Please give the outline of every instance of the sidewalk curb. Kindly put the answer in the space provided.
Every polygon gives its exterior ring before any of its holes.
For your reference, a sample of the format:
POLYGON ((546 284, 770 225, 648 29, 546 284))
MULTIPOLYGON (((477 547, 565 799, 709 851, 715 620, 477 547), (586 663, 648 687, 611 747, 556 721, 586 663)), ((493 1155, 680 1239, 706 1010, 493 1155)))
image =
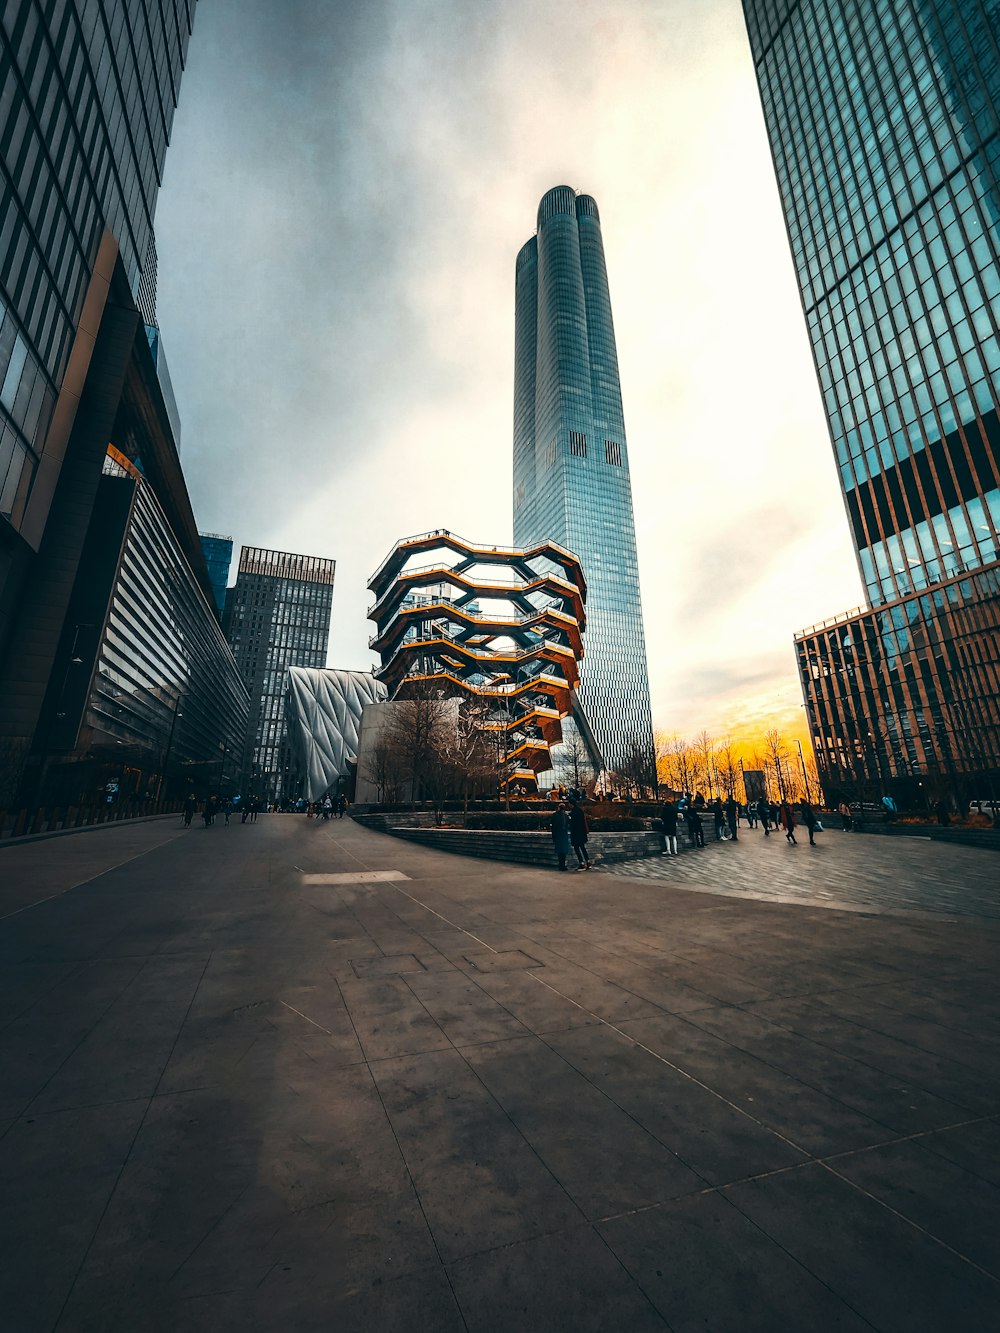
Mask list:
POLYGON ((96 824, 83 825, 68 829, 61 829, 0 839, 0 852, 6 847, 77 834, 96 832, 113 828, 129 827, 139 824, 170 819, 181 820, 183 816, 178 812, 143 816, 119 820, 111 820, 96 824))

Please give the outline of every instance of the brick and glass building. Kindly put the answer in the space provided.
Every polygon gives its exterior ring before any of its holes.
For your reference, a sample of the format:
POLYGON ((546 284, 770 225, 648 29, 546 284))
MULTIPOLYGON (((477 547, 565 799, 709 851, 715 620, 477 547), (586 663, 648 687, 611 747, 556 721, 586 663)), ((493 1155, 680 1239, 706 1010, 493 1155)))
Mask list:
MULTIPOLYGON (((40 724, 44 695, 66 665, 58 658, 66 617, 101 480, 107 445, 114 438, 126 389, 151 368, 158 384, 151 410, 176 443, 176 415, 155 318, 155 209, 196 0, 81 0, 53 5, 37 0, 5 0, 0 13, 0 391, 0 805, 21 799, 36 788, 45 760, 40 724)), ((198 584, 207 579, 199 549, 185 550, 198 584)))
POLYGON ((578 701, 608 769, 635 768, 636 755, 649 757, 652 772, 653 736, 628 457, 614 332, 599 213, 594 198, 560 185, 544 194, 537 212, 537 230, 517 255, 515 275, 515 370, 513 468, 513 528, 515 545, 524 548, 551 540, 579 555, 589 587, 587 649, 578 701))
POLYGON ((870 786, 916 801, 921 792, 971 797, 1000 777, 1000 119, 1000 4, 995 0, 881 0, 744 0, 748 30, 797 277, 867 605, 796 635, 798 662, 818 765, 828 789, 870 786))
POLYGON ((288 747, 285 704, 289 667, 321 668, 326 666, 336 562, 332 559, 243 546, 241 551, 236 583, 227 593, 223 626, 251 698, 251 711, 242 771, 243 791, 274 802, 295 794, 289 790, 294 766, 288 747))

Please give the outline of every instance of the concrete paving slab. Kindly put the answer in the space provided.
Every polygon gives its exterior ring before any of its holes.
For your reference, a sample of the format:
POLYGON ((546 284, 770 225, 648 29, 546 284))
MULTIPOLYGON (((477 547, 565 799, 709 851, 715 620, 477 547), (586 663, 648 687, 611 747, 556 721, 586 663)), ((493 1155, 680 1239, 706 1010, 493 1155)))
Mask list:
POLYGON ((481 1333, 506 1333, 511 1329, 530 1328, 533 1333, 603 1333, 611 1329, 627 1329, 631 1333, 662 1333, 666 1326, 645 1295, 592 1229, 580 1228, 534 1239, 451 1265, 449 1271, 468 1328, 481 1333))
POLYGON ((996 1118, 959 1125, 921 1136, 919 1142, 925 1148, 959 1165, 996 1186, 1000 1186, 1000 1122, 996 1118))
POLYGON ((451 1048, 451 1042, 402 977, 340 983, 344 1000, 366 1058, 370 1061, 390 1059, 403 1055, 451 1048))
POLYGON ((3 1326, 17 1333, 47 1333, 52 1329, 84 1260, 148 1106, 146 1100, 19 1119, 0 1141, 0 1233, 3 1243, 3 1261, 0 1265, 0 1312, 3 1326))
POLYGON ((870 1194, 864 1193, 816 1163, 799 1169, 726 1187, 724 1196, 766 1234, 876 1328, 887 1333, 939 1333, 943 1329, 986 1329, 1000 1325, 1000 1284, 923 1229, 897 1215, 870 1194), (835 1218, 838 1244, 831 1244, 831 1218, 835 1218))
POLYGON ((836 1330, 840 1333, 870 1333, 871 1325, 719 1194, 711 1191, 603 1222, 597 1229, 675 1333, 773 1333, 777 1330, 836 1330))
POLYGON ((1000 1110, 1000 1068, 991 1079, 982 1079, 967 1067, 910 1045, 860 1024, 839 1018, 824 1006, 801 1001, 777 1000, 752 1003, 750 1008, 775 1023, 924 1090, 972 1113, 987 1114, 1000 1110))
POLYGON ((760 1015, 737 1009, 719 1009, 690 1016, 688 1020, 783 1072, 792 1076, 898 1134, 915 1133, 954 1124, 969 1118, 961 1107, 871 1066, 769 1021, 760 1015))
POLYGON ((539 1038, 531 1037, 480 1047, 464 1053, 470 1065, 534 1151, 590 1220, 645 1206, 702 1188, 703 1180, 539 1038))
POLYGON ((583 1220, 579 1209, 533 1151, 458 1052, 449 1051, 379 1063, 373 1067, 374 1077, 444 1263, 557 1230, 583 1220))
POLYGON ((591 1082, 709 1184, 717 1184, 792 1165, 805 1159, 805 1154, 747 1114, 637 1046, 626 1036, 602 1026, 547 1036, 549 1044, 591 1082))
POLYGON ((837 1157, 828 1167, 964 1256, 1000 1280, 1000 1188, 934 1152, 920 1139, 881 1145, 861 1152, 837 1157))
POLYGON ((406 983, 442 1031, 454 1045, 459 1047, 523 1036, 528 1030, 503 1005, 492 997, 475 981, 460 973, 407 976, 406 983))
POLYGON ((622 1026, 628 1034, 663 1057, 810 1154, 819 1157, 884 1141, 886 1134, 885 1127, 810 1086, 789 1073, 785 1073, 732 1046, 680 1017, 667 1016, 631 1021, 622 1026))

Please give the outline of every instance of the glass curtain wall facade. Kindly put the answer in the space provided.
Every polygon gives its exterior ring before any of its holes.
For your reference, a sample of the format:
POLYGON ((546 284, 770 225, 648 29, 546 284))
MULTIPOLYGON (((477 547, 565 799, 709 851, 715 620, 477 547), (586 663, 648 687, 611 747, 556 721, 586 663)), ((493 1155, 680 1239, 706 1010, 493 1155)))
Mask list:
POLYGON ((653 737, 628 458, 614 332, 599 213, 594 199, 561 185, 548 192, 539 204, 536 234, 520 249, 515 271, 515 355, 513 495, 513 539, 520 548, 551 540, 579 555, 588 583, 586 658, 582 668, 580 701, 608 768, 615 771, 633 764, 636 754, 652 755, 653 737))
POLYGON ((242 547, 236 583, 227 593, 223 626, 251 698, 251 712, 243 770, 245 792, 277 802, 293 794, 288 789, 292 762, 288 747, 285 703, 289 666, 325 668, 329 635, 336 562, 332 559, 249 547, 242 547))
POLYGON ((105 229, 114 235, 133 295, 138 299, 145 258, 152 245, 153 216, 196 0, 84 0, 54 5, 35 0, 6 0, 0 11, 0 83, 4 113, 0 136, 3 190, 0 194, 0 416, 0 521, 19 531, 28 502, 105 229))
POLYGON ((998 702, 992 580, 966 576, 997 562, 1000 527, 1000 183, 1000 3, 983 0, 743 0, 791 249, 869 609, 840 621, 833 644, 828 626, 797 636, 801 676, 820 769, 831 774, 861 768, 875 785, 933 772, 951 779, 1000 767, 995 739, 970 744, 968 724, 958 720, 951 688, 964 671, 963 691, 996 721, 998 702), (857 692, 873 661, 878 688, 857 692), (871 759, 871 737, 883 737, 884 762, 871 759))
POLYGON ((233 554, 233 538, 218 534, 198 533, 205 559, 216 608, 220 617, 224 614, 226 595, 233 554))
POLYGON ((102 460, 115 415, 114 392, 136 320, 154 325, 154 212, 194 14, 195 0, 7 0, 0 9, 0 563, 0 801, 18 800, 32 747, 101 473, 102 460))
POLYGON ((111 791, 118 801, 139 797, 180 801, 193 789, 202 800, 212 791, 234 795, 249 716, 249 697, 218 621, 150 484, 119 451, 111 449, 105 465, 65 629, 64 667, 52 682, 44 717, 47 760, 43 800, 55 804, 79 804, 111 791))

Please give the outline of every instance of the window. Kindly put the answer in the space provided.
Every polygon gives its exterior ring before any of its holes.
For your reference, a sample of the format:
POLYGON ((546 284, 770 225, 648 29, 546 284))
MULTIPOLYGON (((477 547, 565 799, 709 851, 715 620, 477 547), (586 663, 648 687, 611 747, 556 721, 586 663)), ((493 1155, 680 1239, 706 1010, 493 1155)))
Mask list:
POLYGON ((605 447, 606 459, 609 464, 620 466, 622 465, 621 448, 617 442, 609 440, 605 440, 605 447))
POLYGON ((585 434, 575 431, 569 431, 570 451, 572 455, 579 457, 587 457, 587 442, 585 434))

